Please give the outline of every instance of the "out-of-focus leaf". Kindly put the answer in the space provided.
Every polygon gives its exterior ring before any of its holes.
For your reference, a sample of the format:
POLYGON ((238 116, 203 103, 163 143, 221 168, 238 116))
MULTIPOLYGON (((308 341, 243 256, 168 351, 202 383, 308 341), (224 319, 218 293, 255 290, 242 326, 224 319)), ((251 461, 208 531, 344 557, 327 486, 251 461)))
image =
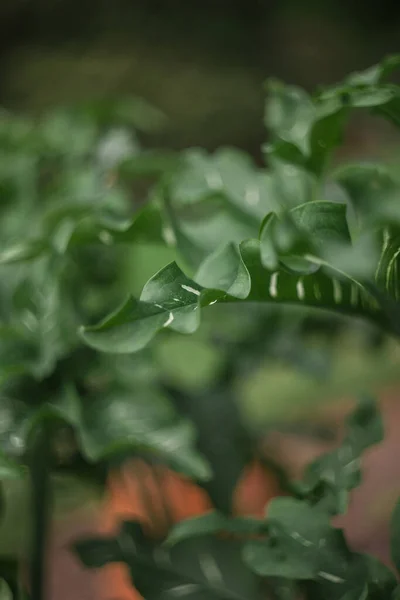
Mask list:
POLYGON ((377 85, 387 78, 394 71, 400 67, 400 55, 392 55, 388 56, 379 63, 363 71, 353 73, 345 79, 346 82, 352 85, 377 85))
POLYGON ((400 212, 398 200, 400 192, 400 181, 395 178, 389 168, 384 165, 372 164, 361 164, 344 166, 337 170, 334 175, 335 179, 347 193, 356 212, 359 227, 364 227, 385 224, 398 224, 400 219, 400 212))
POLYGON ((86 119, 82 118, 74 118, 67 109, 57 109, 45 115, 38 123, 35 134, 35 150, 40 152, 47 157, 57 155, 78 157, 82 158, 89 154, 95 143, 97 135, 96 127, 93 123, 86 119))
POLYGON ((150 600, 165 596, 212 600, 222 599, 245 600, 263 597, 259 579, 246 568, 241 557, 241 543, 231 540, 222 540, 207 536, 181 542, 171 549, 161 548, 145 538, 139 524, 124 523, 117 538, 104 538, 84 540, 74 544, 74 548, 85 565, 94 569, 111 562, 123 562, 128 566, 133 584, 142 596, 150 600))
POLYGON ((361 482, 361 455, 367 448, 382 441, 384 434, 382 420, 376 405, 370 398, 360 402, 357 409, 348 417, 346 435, 340 447, 318 458, 307 467, 304 477, 298 488, 302 495, 308 497, 315 506, 322 507, 329 515, 344 513, 347 509, 349 492, 361 482))
POLYGON ((144 241, 161 244, 163 240, 163 225, 159 208, 152 206, 146 206, 140 210, 130 219, 113 218, 109 216, 91 212, 84 208, 76 210, 75 206, 71 206, 70 210, 52 211, 45 216, 43 237, 26 241, 0 251, 0 265, 30 261, 39 257, 53 253, 63 254, 74 247, 96 243, 108 246, 119 244, 130 244, 144 241))
POLYGON ((246 542, 244 554, 247 563, 258 573, 265 576, 274 576, 298 580, 324 578, 325 569, 328 564, 335 570, 331 573, 332 579, 337 579, 337 583, 345 583, 348 575, 348 566, 343 558, 349 558, 350 554, 341 531, 332 528, 328 515, 308 505, 303 501, 292 498, 277 498, 270 501, 267 512, 268 534, 266 539, 246 542))
POLYGON ((206 535, 218 533, 228 533, 234 536, 250 536, 261 533, 266 530, 266 526, 263 521, 249 517, 244 517, 230 518, 218 512, 212 512, 207 514, 180 522, 174 526, 166 541, 166 545, 171 546, 181 542, 188 538, 193 538, 206 535))
POLYGON ((132 178, 141 177, 151 177, 159 175, 165 175, 173 171, 178 168, 182 159, 179 155, 171 151, 146 150, 142 152, 134 157, 125 159, 118 167, 118 171, 121 177, 127 179, 127 181, 132 181, 132 178))
POLYGON ((317 179, 309 172, 300 166, 287 163, 278 159, 277 161, 271 161, 271 181, 273 194, 278 200, 283 209, 290 209, 302 204, 319 199, 316 197, 317 191, 317 179))
POLYGON ((396 504, 396 505, 391 518, 390 534, 391 536, 390 543, 391 541, 391 557, 394 564, 398 572, 400 572, 400 499, 396 504))
POLYGON ((331 153, 341 140, 344 128, 350 109, 366 108, 398 124, 400 123, 400 104, 398 88, 380 81, 400 64, 398 57, 390 57, 387 60, 363 73, 358 73, 349 77, 341 84, 322 91, 316 98, 312 98, 299 88, 285 85, 276 81, 270 81, 267 87, 268 93, 265 121, 267 128, 273 133, 274 141, 266 149, 267 155, 304 167, 317 175, 321 174, 331 153))
POLYGON ((14 600, 13 595, 11 589, 7 583, 4 579, 0 579, 0 600, 14 600))
POLYGON ((4 452, 4 456, 0 461, 0 474, 2 478, 17 477, 20 472, 20 466, 12 457, 18 460, 25 455, 31 434, 42 422, 52 422, 56 430, 59 426, 67 425, 73 428, 83 454, 90 462, 94 462, 139 451, 144 451, 167 462, 173 469, 198 480, 208 479, 211 474, 207 462, 196 449, 196 431, 190 420, 179 415, 167 397, 148 386, 130 391, 106 388, 100 392, 94 393, 82 400, 71 384, 56 395, 45 392, 45 387, 31 385, 30 391, 33 395, 43 393, 39 403, 20 402, 16 397, 2 398, 0 410, 0 449, 4 452))
POLYGON ((24 471, 23 467, 17 462, 12 460, 3 454, 0 454, 0 481, 4 481, 10 479, 20 478, 23 475, 24 471))
MULTIPOLYGON (((278 267, 278 259, 287 267, 297 272, 306 274, 314 272, 319 268, 304 257, 308 254, 314 254, 323 258, 331 258, 326 249, 335 246, 341 247, 350 245, 350 235, 346 218, 346 205, 337 203, 317 201, 299 205, 293 209, 281 219, 275 216, 268 215, 264 221, 260 230, 261 258, 264 267, 273 269, 278 267)), ((336 266, 332 259, 331 262, 332 266, 336 266)))
POLYGON ((0 265, 29 261, 36 258, 42 254, 47 250, 47 245, 45 240, 27 240, 0 251, 0 265))
POLYGON ((257 169, 245 155, 232 149, 223 149, 213 155, 197 150, 190 150, 184 156, 181 164, 160 194, 161 199, 165 205, 168 218, 174 237, 174 241, 187 264, 196 270, 202 261, 223 242, 239 242, 245 238, 257 236, 259 224, 266 213, 280 208, 270 175, 257 169))
POLYGON ((123 220, 100 216, 97 218, 92 216, 78 224, 69 242, 73 246, 97 241, 106 245, 143 242, 161 243, 163 239, 162 235, 163 227, 160 212, 157 207, 148 205, 144 207, 135 214, 133 218, 123 220))
POLYGON ((272 131, 275 141, 264 148, 268 158, 279 159, 303 167, 318 175, 323 171, 326 161, 332 150, 340 141, 343 121, 346 111, 345 107, 340 105, 318 107, 314 101, 301 89, 293 86, 286 86, 276 81, 270 81, 267 88, 268 92, 265 121, 267 128, 272 131))
POLYGON ((235 491, 254 457, 252 440, 242 420, 233 391, 218 381, 210 388, 206 388, 195 394, 188 395, 178 389, 167 386, 167 390, 179 413, 187 417, 196 425, 197 437, 197 448, 211 466, 212 476, 206 481, 200 484, 206 491, 215 509, 227 515, 233 514, 235 500, 235 491))
POLYGON ((292 86, 287 86, 276 80, 270 80, 267 87, 268 98, 265 115, 265 125, 272 132, 275 137, 279 138, 283 141, 292 145, 299 149, 301 153, 307 153, 308 149, 307 145, 308 141, 307 136, 315 118, 315 108, 313 102, 306 92, 300 88, 292 86))
POLYGON ((307 582, 311 598, 325 598, 340 600, 344 598, 380 597, 388 597, 397 584, 394 574, 386 567, 371 557, 351 552, 348 547, 342 531, 331 526, 328 514, 300 500, 292 498, 274 498, 268 507, 266 524, 268 528, 268 534, 265 538, 246 542, 244 552, 246 563, 259 575, 307 582), (365 587, 369 591, 365 597, 365 587))
POLYGON ((171 467, 196 479, 207 479, 210 475, 208 464, 195 449, 196 434, 192 424, 177 414, 167 398, 144 389, 130 393, 126 391, 117 391, 91 398, 81 402, 73 390, 67 391, 60 408, 56 404, 55 408, 60 410, 67 406, 67 420, 75 426, 84 453, 90 461, 95 461, 134 450, 146 451, 167 461, 171 467))
POLYGON ((73 111, 78 117, 83 116, 94 122, 99 126, 121 125, 126 126, 131 126, 140 131, 149 132, 149 133, 158 131, 166 125, 166 118, 164 114, 145 100, 138 97, 121 99, 105 99, 78 105, 73 111))

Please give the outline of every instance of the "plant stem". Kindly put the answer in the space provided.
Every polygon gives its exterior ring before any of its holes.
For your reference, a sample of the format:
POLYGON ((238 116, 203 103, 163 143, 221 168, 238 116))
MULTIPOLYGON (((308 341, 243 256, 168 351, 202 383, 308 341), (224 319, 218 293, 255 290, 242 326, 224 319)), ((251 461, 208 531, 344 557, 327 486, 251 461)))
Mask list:
POLYGON ((50 494, 50 470, 51 440, 51 433, 47 424, 43 424, 34 431, 31 443, 29 466, 31 485, 33 527, 31 543, 30 566, 31 600, 45 600, 45 586, 46 582, 45 573, 46 547, 50 518, 51 501, 50 494))

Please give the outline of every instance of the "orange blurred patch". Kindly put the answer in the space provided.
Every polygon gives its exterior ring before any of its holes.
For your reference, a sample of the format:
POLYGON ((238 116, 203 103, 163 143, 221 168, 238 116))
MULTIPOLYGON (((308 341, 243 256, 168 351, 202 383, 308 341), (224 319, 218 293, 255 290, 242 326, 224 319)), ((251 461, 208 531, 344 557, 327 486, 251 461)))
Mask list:
MULTIPOLYGON (((108 483, 108 494, 102 513, 101 531, 105 533, 115 533, 122 520, 138 520, 149 534, 156 539, 165 537, 171 526, 183 520, 204 514, 213 508, 210 498, 204 490, 188 479, 165 467, 150 465, 139 458, 128 462, 119 469, 110 473, 108 483)), ((239 481, 232 498, 233 514, 260 517, 264 514, 265 506, 271 499, 282 493, 275 474, 267 469, 259 461, 254 461, 245 471, 239 481)), ((110 587, 107 591, 107 596, 121 600, 141 600, 140 594, 132 588, 127 568, 122 565, 108 565, 105 579, 110 587)))

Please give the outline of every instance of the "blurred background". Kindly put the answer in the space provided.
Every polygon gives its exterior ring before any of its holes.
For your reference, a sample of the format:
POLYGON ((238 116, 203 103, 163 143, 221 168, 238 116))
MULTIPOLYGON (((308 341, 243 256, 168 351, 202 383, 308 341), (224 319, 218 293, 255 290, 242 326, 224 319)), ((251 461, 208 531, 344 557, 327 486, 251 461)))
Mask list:
MULTIPOLYGON (((400 4, 394 0, 362 2, 351 0, 211 0, 1 0, 0 5, 0 105, 14 112, 39 113, 47 109, 71 103, 139 95, 161 109, 169 119, 164 130, 140 141, 146 146, 171 148, 235 146, 250 153, 257 162, 261 162, 261 146, 267 135, 262 125, 265 97, 262 83, 270 76, 314 90, 316 86, 333 83, 352 71, 368 67, 386 55, 400 50, 400 4)), ((359 546, 385 556, 386 525, 391 507, 400 490, 400 443, 398 439, 400 387, 399 350, 395 342, 377 337, 363 326, 353 331, 341 331, 334 344, 322 341, 315 332, 332 330, 332 320, 327 317, 308 331, 307 343, 312 369, 294 356, 289 337, 278 338, 283 351, 269 356, 238 384, 237 391, 246 421, 262 436, 275 421, 297 413, 306 422, 322 399, 338 400, 335 410, 327 413, 321 409, 321 423, 340 423, 349 401, 362 391, 376 392, 384 401, 386 422, 391 425, 386 443, 367 457, 365 486, 356 494, 349 521, 351 535, 359 546)), ((157 360, 168 375, 170 383, 196 391, 212 378, 219 360, 218 346, 205 344, 201 334, 185 341, 166 338, 156 348, 157 360)), ((337 160, 387 157, 400 146, 398 136, 387 124, 360 115, 351 123, 337 160)), ((55 544, 54 598, 91 597, 87 589, 87 579, 65 550, 65 542, 81 528, 91 527, 89 515, 57 532, 55 544)), ((283 444, 282 437, 274 437, 273 454, 296 472, 328 442, 290 435, 283 444)), ((170 260, 151 247, 142 247, 134 253, 130 267, 135 273, 136 293, 155 268, 170 260)))
MULTIPOLYGON (((333 83, 350 71, 370 66, 385 54, 398 51, 400 8, 394 0, 365 3, 327 0, 322 4, 313 0, 203 0, 189 2, 182 0, 83 0, 2 0, 0 8, 0 103, 15 110, 41 110, 46 107, 76 101, 134 93, 143 96, 163 110, 170 119, 170 127, 157 142, 175 147, 198 145, 213 148, 221 145, 234 144, 257 155, 265 134, 260 126, 264 104, 263 83, 266 77, 277 77, 311 90, 317 85, 333 83)), ((370 136, 361 139, 361 132, 352 143, 364 146, 371 145, 370 136)))

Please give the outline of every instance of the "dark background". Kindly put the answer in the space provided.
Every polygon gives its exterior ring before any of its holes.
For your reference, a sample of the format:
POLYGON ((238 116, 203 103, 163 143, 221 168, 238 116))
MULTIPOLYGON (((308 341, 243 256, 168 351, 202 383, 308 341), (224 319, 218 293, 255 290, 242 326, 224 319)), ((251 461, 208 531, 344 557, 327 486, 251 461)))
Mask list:
MULTIPOLYGON (((238 145, 256 154, 265 136, 261 123, 264 98, 262 84, 266 77, 274 76, 310 89, 316 85, 334 82, 351 70, 365 68, 385 55, 400 50, 400 3, 396 0, 369 1, 307 0, 303 2, 292 0, 1 0, 0 8, 0 105, 16 110, 41 110, 45 107, 73 101, 134 94, 143 96, 163 109, 170 118, 169 127, 155 142, 176 147, 202 145, 212 148, 222 144, 238 145)), ((365 139, 358 133, 353 143, 362 145, 365 139)))

